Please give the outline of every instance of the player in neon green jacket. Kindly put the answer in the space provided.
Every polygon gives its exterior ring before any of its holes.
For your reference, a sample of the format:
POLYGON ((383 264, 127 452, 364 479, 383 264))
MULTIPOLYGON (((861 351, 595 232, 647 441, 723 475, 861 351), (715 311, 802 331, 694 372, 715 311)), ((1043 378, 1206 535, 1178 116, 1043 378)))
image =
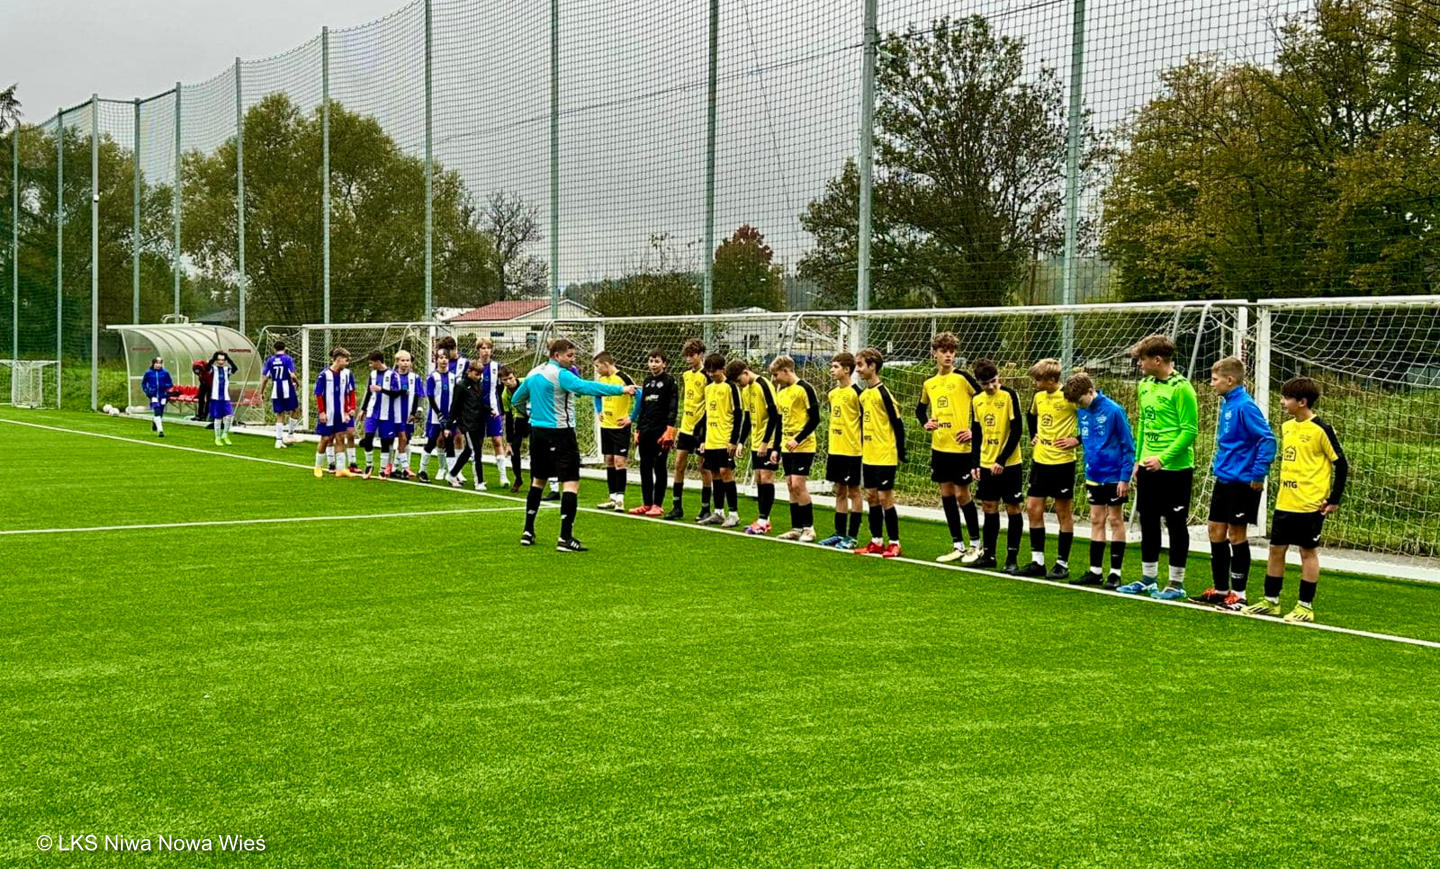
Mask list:
POLYGON ((1136 508, 1140 515, 1142 579, 1121 587, 1121 593, 1146 594, 1165 600, 1183 600, 1186 596, 1183 583, 1189 548, 1187 523, 1194 478, 1194 446, 1198 433, 1198 403, 1194 386, 1173 367, 1175 345, 1169 337, 1162 334, 1146 337, 1133 351, 1145 375, 1138 388, 1140 418, 1137 427, 1136 508), (1164 590, 1157 588, 1162 523, 1169 534, 1169 582, 1164 590))

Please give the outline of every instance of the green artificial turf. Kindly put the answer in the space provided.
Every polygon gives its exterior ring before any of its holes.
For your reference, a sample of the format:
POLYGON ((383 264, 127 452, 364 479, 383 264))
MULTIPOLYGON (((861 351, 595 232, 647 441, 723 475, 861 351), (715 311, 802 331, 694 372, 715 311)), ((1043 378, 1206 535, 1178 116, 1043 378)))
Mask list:
MULTIPOLYGON (((39 853, 39 835, 264 836, 265 852, 227 858, 276 865, 1167 865, 1427 865, 1440 851, 1433 808, 1440 803, 1440 651, 912 563, 891 562, 646 520, 583 513, 576 531, 593 550, 580 556, 518 547, 519 500, 430 487, 310 476, 311 447, 276 452, 267 438, 241 437, 219 458, 207 431, 171 425, 165 448, 0 423, 7 461, 0 463, 0 530, 394 513, 386 518, 0 536, 7 576, 0 586, 0 862, 12 865, 112 865, 113 852, 39 853)), ((1327 573, 1316 606, 1323 622, 1440 641, 1440 587, 1327 573)), ((146 423, 87 414, 2 412, 1 418, 149 440, 146 423)), ((906 554, 931 559, 949 543, 941 526, 904 522, 906 554)), ((552 540, 559 516, 547 507, 539 539, 552 540)), ((196 855, 168 853, 151 862, 194 865, 196 855)), ((586 481, 581 504, 598 501, 604 486, 586 481)), ((1209 570, 1197 558, 1190 566, 1202 588, 1209 570)))

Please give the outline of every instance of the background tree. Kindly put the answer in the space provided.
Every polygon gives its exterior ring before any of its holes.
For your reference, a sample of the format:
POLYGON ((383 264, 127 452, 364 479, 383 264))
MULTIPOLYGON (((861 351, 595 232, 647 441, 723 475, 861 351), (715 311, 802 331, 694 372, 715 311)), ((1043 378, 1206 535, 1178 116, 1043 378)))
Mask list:
POLYGON ((1310 16, 1289 19, 1279 31, 1274 68, 1197 57, 1164 74, 1164 91, 1137 114, 1104 199, 1103 253, 1116 265, 1117 287, 1124 298, 1228 298, 1341 294, 1434 293, 1438 254, 1435 229, 1440 223, 1440 79, 1434 74, 1440 55, 1440 20, 1410 0, 1322 0, 1310 16))
MULTIPOLYGON (((331 320, 353 322, 422 317, 424 286, 424 161, 404 154, 375 121, 331 103, 331 320)), ((323 250, 320 116, 304 116, 285 94, 272 94, 246 113, 246 226, 247 279, 254 319, 285 323, 318 322, 323 318, 323 250)), ((434 294, 437 305, 477 305, 497 297, 491 264, 495 251, 459 174, 437 166, 433 172, 434 294)), ((232 139, 210 154, 192 152, 183 156, 186 178, 183 247, 203 273, 233 288, 238 265, 235 212, 236 146, 232 139)))
POLYGON ((22 103, 16 98, 17 84, 13 84, 0 91, 0 135, 8 134, 20 121, 22 103))
POLYGON ((622 317, 692 314, 702 311, 702 282, 696 269, 675 251, 669 233, 651 235, 648 248, 633 273, 621 278, 602 280, 594 287, 591 305, 601 316, 622 317))
POLYGON ((785 309, 783 269, 773 263, 773 250, 765 241, 762 233, 752 225, 746 224, 737 228, 730 238, 722 240, 714 255, 713 268, 714 309, 718 311, 755 306, 776 312, 785 309))
POLYGON ((549 273, 548 264, 527 252, 543 239, 535 206, 526 203, 518 193, 501 190, 491 191, 488 198, 482 224, 494 248, 493 260, 499 299, 525 298, 541 295, 548 289, 549 273))
MULTIPOLYGON (((1067 122, 1060 84, 1052 69, 1025 70, 1023 40, 996 35, 983 17, 940 18, 929 27, 883 37, 877 74, 876 144, 872 248, 873 301, 878 307, 995 305, 1013 298, 1025 281, 1028 263, 1059 248, 1062 241, 1067 122)), ((802 226, 816 237, 816 247, 800 262, 800 275, 816 281, 827 304, 849 308, 854 299, 859 172, 849 161, 801 217, 802 226)), ((1084 154, 1085 187, 1102 152, 1093 144, 1084 154)))

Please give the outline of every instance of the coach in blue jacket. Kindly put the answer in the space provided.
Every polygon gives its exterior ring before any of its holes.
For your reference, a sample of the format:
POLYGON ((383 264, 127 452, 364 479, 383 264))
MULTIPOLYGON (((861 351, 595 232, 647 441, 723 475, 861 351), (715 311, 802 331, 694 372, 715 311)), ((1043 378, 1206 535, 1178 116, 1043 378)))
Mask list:
POLYGON ((1241 359, 1227 356, 1213 364, 1210 384, 1221 397, 1217 426, 1217 444, 1212 467, 1215 479, 1208 519, 1208 530, 1211 549, 1212 588, 1195 600, 1237 610, 1243 607, 1251 559, 1248 538, 1248 526, 1256 522, 1264 484, 1277 451, 1277 441, 1264 412, 1251 397, 1243 383, 1245 368, 1241 359))

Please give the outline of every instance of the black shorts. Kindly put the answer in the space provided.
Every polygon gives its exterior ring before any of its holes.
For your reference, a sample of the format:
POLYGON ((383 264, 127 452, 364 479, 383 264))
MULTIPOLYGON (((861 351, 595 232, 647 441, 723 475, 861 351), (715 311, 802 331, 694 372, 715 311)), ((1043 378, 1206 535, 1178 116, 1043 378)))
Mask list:
POLYGON ((814 461, 814 452, 797 452, 791 453, 787 452, 780 454, 785 476, 796 476, 807 477, 811 474, 814 461))
POLYGON ((708 447, 703 455, 702 468, 713 473, 723 470, 735 468, 735 459, 730 456, 726 447, 708 447))
POLYGON ((1256 524, 1262 492, 1253 488, 1250 484, 1241 482, 1226 482, 1215 480, 1213 489, 1208 517, 1209 522, 1240 526, 1256 524))
POLYGON ((890 491, 894 489, 897 470, 897 465, 881 465, 863 464, 862 469, 863 487, 868 490, 890 491))
POLYGON ((752 469, 756 471, 774 471, 778 469, 778 464, 769 460, 772 452, 768 451, 756 451, 752 452, 752 469))
POLYGON ((1028 497, 1052 498, 1058 501, 1068 501, 1074 498, 1076 471, 1075 462, 1068 462, 1063 464, 1051 465, 1035 463, 1031 466, 1027 493, 1028 497))
POLYGON ((826 469, 826 480, 836 485, 845 486, 860 486, 862 473, 862 460, 860 456, 833 455, 828 455, 826 469))
POLYGON ((694 453, 704 441, 706 434, 706 427, 703 421, 696 427, 694 434, 679 433, 676 438, 675 449, 679 451, 694 453))
POLYGON ((1313 549, 1319 547, 1325 515, 1319 511, 1304 513, 1276 510, 1273 514, 1270 532, 1270 546, 1295 546, 1305 549, 1313 549))
POLYGON ((1148 471, 1142 468, 1136 474, 1136 509, 1142 516, 1154 512, 1166 517, 1177 515, 1182 518, 1187 518, 1192 494, 1194 474, 1193 469, 1148 471))
POLYGON ((557 429, 534 427, 531 438, 531 476, 536 479, 553 479, 562 483, 578 481, 580 477, 580 454, 575 430, 571 428, 557 429))
POLYGON ((601 454, 608 456, 628 456, 630 444, 631 429, 627 427, 623 428, 605 428, 600 428, 601 454))
POLYGON ((954 453, 932 450, 931 457, 931 482, 943 484, 947 483, 962 486, 968 486, 973 482, 973 453, 954 453))
POLYGON ((1085 485, 1088 502, 1091 506, 1120 506, 1128 501, 1128 494, 1122 497, 1118 493, 1118 483, 1094 484, 1086 481, 1085 485))
POLYGON ((982 503, 997 503, 1002 502, 1008 505, 1019 505, 1023 499, 1024 489, 1021 464, 1004 466, 1001 474, 993 474, 988 467, 981 467, 978 472, 977 496, 982 503))

